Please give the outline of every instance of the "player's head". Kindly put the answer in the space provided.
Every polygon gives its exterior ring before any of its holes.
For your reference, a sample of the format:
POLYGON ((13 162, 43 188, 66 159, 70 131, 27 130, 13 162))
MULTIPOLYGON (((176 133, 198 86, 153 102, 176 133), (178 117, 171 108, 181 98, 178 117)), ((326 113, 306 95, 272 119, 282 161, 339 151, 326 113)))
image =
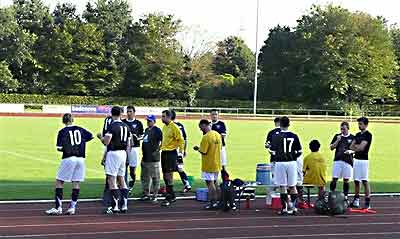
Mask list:
POLYGON ((350 127, 348 122, 345 121, 341 123, 340 126, 341 133, 344 135, 347 135, 349 131, 350 127))
POLYGON ((218 121, 219 113, 220 112, 216 109, 212 109, 210 112, 210 117, 213 122, 214 122, 218 121))
POLYGON ((146 118, 147 123, 148 127, 153 127, 155 125, 156 121, 156 116, 151 114, 149 115, 147 115, 146 118))
POLYGON ((357 119, 358 125, 360 130, 363 131, 367 129, 369 122, 368 118, 364 117, 361 117, 357 119))
POLYGON ((284 116, 280 118, 280 126, 282 129, 286 129, 289 128, 290 124, 290 119, 288 117, 284 116))
POLYGON ((311 151, 312 152, 318 152, 320 148, 320 144, 318 140, 313 140, 309 143, 309 147, 311 151))
POLYGON ((135 107, 131 105, 127 106, 127 116, 129 120, 133 120, 135 116, 135 107))
POLYGON ((121 116, 122 112, 121 107, 117 106, 113 106, 111 110, 111 114, 113 119, 115 120, 119 120, 121 116))
POLYGON ((172 121, 171 116, 172 118, 172 112, 169 110, 166 110, 162 111, 162 121, 164 124, 168 124, 172 121))
POLYGON ((174 121, 175 121, 176 117, 176 112, 174 110, 170 110, 171 112, 171 120, 174 121))
POLYGON ((71 113, 67 113, 63 115, 62 120, 63 124, 67 125, 71 125, 73 122, 73 117, 71 113))
POLYGON ((280 127, 280 118, 278 117, 277 116, 274 120, 275 127, 280 127))
POLYGON ((210 131, 211 130, 211 126, 209 121, 206 119, 202 119, 201 121, 200 119, 199 126, 200 130, 204 133, 206 133, 210 131))

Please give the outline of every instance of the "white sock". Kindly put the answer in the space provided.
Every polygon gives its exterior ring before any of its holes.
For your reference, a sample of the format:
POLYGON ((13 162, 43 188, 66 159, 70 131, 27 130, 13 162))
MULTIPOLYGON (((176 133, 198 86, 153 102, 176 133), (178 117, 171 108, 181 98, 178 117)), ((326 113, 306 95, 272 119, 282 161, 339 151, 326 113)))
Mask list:
POLYGON ((71 201, 70 208, 76 208, 77 202, 78 201, 71 201))

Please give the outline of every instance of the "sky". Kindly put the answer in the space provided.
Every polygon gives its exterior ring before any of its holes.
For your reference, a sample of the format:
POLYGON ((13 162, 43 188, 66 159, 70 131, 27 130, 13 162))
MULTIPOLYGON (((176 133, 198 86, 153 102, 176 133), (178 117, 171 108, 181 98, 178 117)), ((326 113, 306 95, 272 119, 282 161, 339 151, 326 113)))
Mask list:
MULTIPOLYGON (((196 29, 196 32, 200 33, 210 40, 215 41, 221 40, 230 35, 238 35, 243 38, 251 49, 256 49, 256 26, 257 0, 127 0, 133 8, 133 15, 136 19, 148 13, 159 13, 172 14, 183 21, 186 26, 196 29)), ((325 5, 331 3, 336 5, 340 5, 353 11, 363 11, 375 16, 384 16, 389 22, 389 24, 400 23, 400 14, 397 13, 400 8, 400 2, 393 0, 283 0, 259 0, 260 4, 259 9, 259 19, 258 48, 261 47, 263 42, 267 37, 269 29, 279 24, 284 25, 295 26, 296 20, 310 8, 312 4, 320 4, 325 5)), ((52 10, 57 2, 70 2, 76 5, 79 11, 82 12, 87 0, 43 0, 52 10)), ((0 0, 0 6, 4 6, 12 3, 12 0, 0 0)))

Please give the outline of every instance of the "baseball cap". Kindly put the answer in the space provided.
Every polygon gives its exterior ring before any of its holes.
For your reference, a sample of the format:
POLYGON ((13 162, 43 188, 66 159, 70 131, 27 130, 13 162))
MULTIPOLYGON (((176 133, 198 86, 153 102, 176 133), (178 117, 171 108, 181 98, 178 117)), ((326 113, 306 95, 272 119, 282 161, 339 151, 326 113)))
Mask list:
POLYGON ((146 120, 155 122, 156 120, 156 116, 151 114, 146 116, 146 120))

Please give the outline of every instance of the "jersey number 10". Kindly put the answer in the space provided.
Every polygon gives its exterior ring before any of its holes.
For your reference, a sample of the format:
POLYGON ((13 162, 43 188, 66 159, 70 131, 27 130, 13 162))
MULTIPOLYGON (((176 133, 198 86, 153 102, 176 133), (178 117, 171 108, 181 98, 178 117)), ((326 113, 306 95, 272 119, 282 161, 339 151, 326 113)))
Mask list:
POLYGON ((82 144, 81 143, 81 134, 79 130, 74 130, 76 131, 69 131, 70 140, 71 144, 71 146, 78 145, 82 144))
POLYGON ((294 140, 294 138, 284 138, 283 142, 284 148, 283 146, 284 152, 285 153, 291 153, 292 151, 292 147, 294 140), (287 145, 287 141, 289 141, 289 145, 287 145), (289 146, 288 148, 286 147, 289 146))

